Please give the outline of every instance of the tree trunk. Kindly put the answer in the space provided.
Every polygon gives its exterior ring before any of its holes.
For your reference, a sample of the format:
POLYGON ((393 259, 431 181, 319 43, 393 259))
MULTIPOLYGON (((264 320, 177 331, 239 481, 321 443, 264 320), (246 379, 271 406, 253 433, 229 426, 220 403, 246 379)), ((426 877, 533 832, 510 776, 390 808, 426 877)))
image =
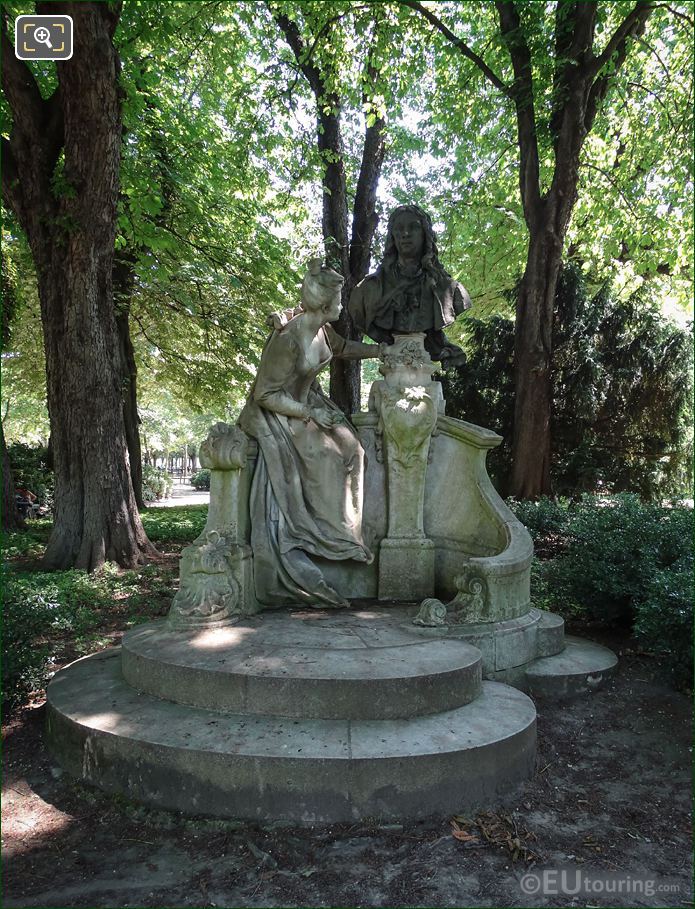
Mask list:
POLYGON ((119 255, 114 268, 114 295, 116 324, 119 341, 122 375, 123 416, 127 448, 129 456, 131 480, 137 506, 141 511, 147 507, 143 497, 142 451, 139 430, 140 421, 137 404, 137 367, 134 350, 130 334, 130 301, 134 285, 133 261, 119 255))
POLYGON ((146 537, 137 508, 130 476, 122 404, 122 373, 112 287, 120 157, 121 117, 118 81, 119 61, 112 39, 120 11, 120 3, 51 3, 50 11, 71 14, 75 27, 75 51, 71 60, 57 63, 58 89, 49 99, 42 99, 29 68, 5 50, 10 43, 3 33, 3 82, 13 115, 12 137, 4 146, 3 193, 26 231, 36 267, 46 356, 47 391, 55 474, 55 522, 43 562, 47 568, 98 568, 107 559, 130 568, 156 553, 146 537), (64 153, 62 181, 69 189, 58 194, 50 185, 61 148, 64 153))
POLYGON ((553 313, 556 288, 561 262, 562 246, 558 236, 544 228, 531 234, 526 267, 517 299, 515 330, 515 398, 511 480, 509 493, 519 499, 534 499, 551 493, 550 457, 551 453, 551 422, 553 393, 551 374, 553 313))
MULTIPOLYGON (((345 279, 342 294, 343 307, 339 319, 333 326, 341 336, 358 341, 361 336, 356 330, 347 309, 347 304, 351 288, 348 234, 348 215, 344 158, 340 128, 338 100, 332 98, 333 110, 328 114, 322 109, 327 100, 317 96, 318 117, 317 132, 319 152, 325 163, 322 226, 326 255, 326 263, 341 273, 345 279)), ((361 370, 359 361, 334 358, 330 365, 329 393, 331 398, 347 416, 360 409, 361 370)))
MULTIPOLYGON (((379 117, 374 124, 366 129, 362 159, 353 208, 352 231, 345 274, 346 280, 343 290, 343 309, 336 327, 340 334, 352 340, 362 340, 362 335, 355 327, 346 307, 353 289, 367 275, 371 257, 371 245, 378 220, 375 209, 376 197, 385 151, 385 121, 379 117)), ((331 363, 330 394, 332 400, 348 415, 359 411, 361 406, 361 361, 334 359, 331 363)))
POLYGON ((0 431, 2 450, 3 491, 2 508, 2 530, 9 531, 24 528, 24 523, 16 507, 16 490, 2 423, 0 423, 0 431))
POLYGON ((513 81, 504 82, 486 62, 429 9, 416 0, 400 0, 420 14, 485 75, 488 81, 515 104, 519 150, 519 185, 529 236, 527 261, 516 308, 515 349, 515 409, 511 493, 518 498, 534 498, 550 492, 550 432, 552 393, 551 365, 554 301, 564 240, 577 195, 579 154, 611 82, 626 60, 632 37, 643 32, 647 19, 658 5, 647 0, 638 0, 610 36, 604 36, 602 52, 595 54, 594 41, 598 4, 558 2, 555 8, 555 47, 549 58, 544 47, 542 61, 533 61, 535 42, 529 42, 520 8, 513 0, 496 0, 502 43, 506 46, 513 69, 513 81), (553 136, 554 168, 551 189, 542 196, 534 82, 546 67, 552 67, 552 92, 549 119, 544 104, 543 123, 553 136))
MULTIPOLYGON (((341 100, 334 91, 328 90, 325 75, 311 59, 296 22, 275 11, 274 16, 295 55, 297 63, 309 83, 315 98, 317 110, 317 140, 319 153, 324 164, 322 225, 327 264, 339 271, 345 279, 342 295, 343 306, 339 320, 334 325, 339 334, 351 340, 361 340, 361 334, 356 329, 346 307, 353 287, 367 274, 371 242, 377 221, 374 209, 376 192, 384 154, 384 120, 379 117, 373 125, 367 128, 353 214, 352 242, 348 242, 348 211, 344 156, 340 122, 341 100)), ((330 398, 348 415, 359 410, 361 405, 361 361, 336 359, 330 363, 330 398)), ((379 73, 369 63, 366 71, 367 81, 374 84, 379 73)), ((370 100, 363 96, 365 104, 370 100)))

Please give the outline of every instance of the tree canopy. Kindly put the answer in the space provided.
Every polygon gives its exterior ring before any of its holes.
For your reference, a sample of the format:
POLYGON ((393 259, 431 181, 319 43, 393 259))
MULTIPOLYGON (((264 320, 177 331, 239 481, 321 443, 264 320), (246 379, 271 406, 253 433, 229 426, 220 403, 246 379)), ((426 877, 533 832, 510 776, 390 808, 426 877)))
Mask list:
MULTIPOLYGON (((118 83, 123 125, 115 232, 114 308, 125 315, 137 370, 137 399, 144 430, 169 419, 184 434, 200 434, 198 417, 232 419, 249 387, 264 339, 268 312, 296 303, 301 270, 307 259, 326 250, 358 279, 378 257, 386 214, 392 205, 412 200, 430 212, 437 228, 442 262, 471 292, 475 319, 514 315, 509 293, 530 269, 535 223, 530 200, 534 194, 547 205, 569 175, 573 203, 561 214, 556 254, 598 283, 611 280, 616 301, 629 307, 638 291, 657 308, 684 321, 692 290, 692 5, 687 3, 601 2, 594 3, 426 2, 255 2, 124 0, 112 39, 120 60, 118 83), (564 158, 562 149, 581 108, 584 132, 564 158), (381 142, 377 169, 365 175, 371 140, 381 142), (329 220, 344 192, 342 222, 329 220), (360 237, 367 243, 358 267, 360 237), (325 131, 339 129, 334 142, 325 131)), ((9 438, 48 441, 49 429, 37 273, 20 219, 6 193, 2 278, 9 326, 3 359, 2 424, 9 438)), ((27 66, 45 102, 57 92, 61 64, 35 63, 27 66)), ((73 192, 62 154, 51 169, 50 192, 57 201, 73 192)), ((517 307, 517 370, 531 341, 519 334, 520 319, 537 304, 527 279, 527 303, 517 307)), ((5 82, 1 109, 5 141, 20 125, 5 82)), ((26 3, 5 3, 5 26, 34 7, 26 3)), ((465 319, 450 329, 453 340, 465 336, 465 319)))

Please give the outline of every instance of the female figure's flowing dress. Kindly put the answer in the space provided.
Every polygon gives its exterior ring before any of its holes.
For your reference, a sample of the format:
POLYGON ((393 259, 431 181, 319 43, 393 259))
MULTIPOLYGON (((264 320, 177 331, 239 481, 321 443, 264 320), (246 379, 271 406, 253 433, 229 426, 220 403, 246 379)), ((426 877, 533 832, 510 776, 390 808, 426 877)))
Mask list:
POLYGON ((347 603, 327 582, 309 555, 335 560, 351 559, 369 563, 373 558, 363 539, 361 522, 364 466, 364 452, 354 428, 345 420, 328 430, 305 418, 306 406, 327 408, 343 416, 337 407, 323 393, 315 378, 334 356, 363 357, 362 346, 344 339, 328 326, 321 327, 307 355, 297 337, 300 315, 272 333, 264 349, 257 378, 238 421, 242 429, 258 441, 259 452, 250 495, 251 536, 256 594, 260 603, 277 606, 295 604, 341 606, 347 603))

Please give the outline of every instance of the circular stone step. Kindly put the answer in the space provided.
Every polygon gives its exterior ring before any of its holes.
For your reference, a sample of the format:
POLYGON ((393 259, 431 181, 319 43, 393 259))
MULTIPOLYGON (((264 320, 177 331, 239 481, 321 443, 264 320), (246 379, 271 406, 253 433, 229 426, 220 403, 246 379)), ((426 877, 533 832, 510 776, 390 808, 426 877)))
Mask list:
POLYGON ((526 668, 527 690, 534 697, 559 699, 577 696, 597 689, 614 673, 618 662, 616 655, 606 647, 576 637, 566 636, 564 649, 560 653, 535 660, 526 668))
POLYGON ((482 673, 481 654, 477 648, 458 640, 428 640, 398 627, 403 618, 397 610, 378 609, 346 612, 265 613, 262 620, 254 616, 232 626, 190 631, 170 630, 163 621, 132 628, 122 639, 124 680, 139 691, 181 704, 248 715, 333 719, 394 719, 435 713, 459 707, 474 700, 480 694, 482 673))
POLYGON ((397 819, 470 809, 490 802, 532 775, 535 754, 535 709, 531 700, 519 691, 495 682, 483 682, 480 698, 462 708, 407 720, 303 720, 283 718, 236 716, 164 701, 139 693, 122 681, 119 647, 81 659, 55 675, 47 694, 47 735, 50 748, 64 768, 75 777, 109 791, 164 808, 227 817, 331 823, 371 817, 397 819))

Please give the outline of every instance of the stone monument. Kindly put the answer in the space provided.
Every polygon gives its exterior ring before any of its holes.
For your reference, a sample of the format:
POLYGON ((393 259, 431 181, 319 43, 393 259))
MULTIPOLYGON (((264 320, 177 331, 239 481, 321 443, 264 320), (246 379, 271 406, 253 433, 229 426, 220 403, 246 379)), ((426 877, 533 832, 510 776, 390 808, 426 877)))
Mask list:
POLYGON ((616 658, 605 648, 565 636, 561 617, 534 608, 530 598, 531 537, 489 483, 485 457, 502 439, 492 431, 446 416, 440 383, 433 381, 434 359, 449 365, 464 362, 463 353, 446 339, 442 331, 469 303, 467 292, 441 268, 430 220, 418 207, 402 206, 391 216, 383 264, 355 289, 349 306, 358 323, 379 345, 345 341, 329 327, 339 314, 341 277, 314 259, 307 270, 299 306, 273 315, 257 378, 237 425, 216 424, 201 448, 201 462, 211 470, 210 506, 204 531, 181 555, 180 584, 167 619, 132 628, 120 647, 78 661, 57 674, 48 689, 47 731, 50 748, 64 767, 79 779, 148 803, 194 813, 312 823, 374 818, 397 819, 487 806, 508 794, 533 773, 535 750, 535 698, 563 698, 592 692, 615 669, 616 658), (334 357, 380 357, 382 379, 372 385, 368 411, 346 419, 322 392, 315 377, 334 357))

